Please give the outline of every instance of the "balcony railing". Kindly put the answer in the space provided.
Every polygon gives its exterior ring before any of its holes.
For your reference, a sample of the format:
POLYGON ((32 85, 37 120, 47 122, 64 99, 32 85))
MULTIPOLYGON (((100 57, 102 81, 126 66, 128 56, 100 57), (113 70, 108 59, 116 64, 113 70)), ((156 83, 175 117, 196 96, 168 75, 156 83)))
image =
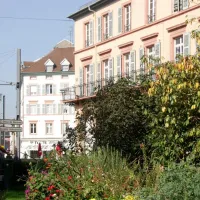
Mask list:
POLYGON ((148 77, 152 79, 153 80, 155 80, 155 75, 153 71, 148 71, 144 68, 141 68, 140 70, 128 72, 126 73, 120 74, 114 77, 110 77, 106 79, 104 78, 92 82, 81 84, 83 85, 77 85, 73 87, 69 88, 66 88, 60 92, 64 93, 63 94, 63 100, 66 101, 72 102, 75 100, 82 99, 95 96, 95 95, 99 89, 101 89, 106 86, 110 86, 117 82, 118 80, 122 78, 126 78, 134 82, 138 83, 144 78, 148 77))

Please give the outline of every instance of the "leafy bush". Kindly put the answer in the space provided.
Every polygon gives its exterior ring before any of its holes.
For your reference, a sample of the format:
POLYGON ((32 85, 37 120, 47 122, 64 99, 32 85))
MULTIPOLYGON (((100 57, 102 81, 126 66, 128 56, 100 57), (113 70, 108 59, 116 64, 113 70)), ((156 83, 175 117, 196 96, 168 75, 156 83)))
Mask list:
POLYGON ((26 200, 35 199, 45 199, 47 200, 52 198, 63 199, 81 199, 81 200, 94 198, 97 199, 123 199, 123 196, 131 193, 133 187, 134 181, 134 177, 132 172, 129 168, 126 162, 117 151, 111 150, 111 151, 105 148, 92 153, 89 155, 74 155, 69 153, 64 156, 60 157, 56 159, 56 153, 53 151, 49 158, 44 159, 44 164, 42 168, 33 167, 29 172, 29 178, 26 184, 27 188, 26 193, 26 200))

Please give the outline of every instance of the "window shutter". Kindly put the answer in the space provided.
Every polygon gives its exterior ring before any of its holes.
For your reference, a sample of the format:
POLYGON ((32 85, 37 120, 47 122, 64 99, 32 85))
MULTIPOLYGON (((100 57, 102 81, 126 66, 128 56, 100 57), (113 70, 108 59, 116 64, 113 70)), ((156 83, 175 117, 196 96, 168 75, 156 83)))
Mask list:
POLYGON ((57 93, 56 89, 56 85, 55 84, 51 87, 54 87, 52 88, 53 90, 53 94, 56 95, 57 93))
POLYGON ((120 77, 121 77, 121 55, 118 55, 117 58, 117 76, 120 77))
POLYGON ((40 85, 37 85, 37 94, 39 97, 40 93, 40 85))
POLYGON ((130 69, 129 67, 130 73, 129 71, 130 76, 134 78, 135 81, 136 66, 136 51, 134 50, 135 51, 131 51, 130 54, 130 69))
POLYGON ((97 20, 98 26, 98 36, 97 34, 98 41, 99 43, 102 39, 102 18, 100 17, 99 16, 97 20))
POLYGON ((140 73, 144 74, 143 73, 145 72, 145 67, 144 69, 145 66, 143 62, 143 59, 142 59, 144 55, 144 48, 140 48, 139 51, 140 65, 140 73))
POLYGON ((37 115, 41 114, 40 113, 40 106, 41 105, 37 104, 37 115))
POLYGON ((94 84, 94 66, 92 63, 89 68, 90 72, 90 94, 92 94, 94 90, 94 86, 93 88, 94 84))
POLYGON ((189 6, 189 0, 183 0, 183 10, 188 8, 189 6))
POLYGON ((181 0, 174 0, 174 12, 180 11, 179 10, 179 1, 181 0))
POLYGON ((109 15, 109 37, 112 37, 113 35, 113 12, 110 12, 109 15))
POLYGON ((56 104, 53 104, 53 114, 57 114, 56 111, 56 104))
POLYGON ((46 95, 46 89, 45 91, 46 87, 45 86, 47 85, 42 85, 42 95, 46 95))
POLYGON ((84 95, 83 94, 83 71, 82 66, 79 71, 79 77, 80 91, 80 96, 84 95))
POLYGON ((190 33, 184 33, 183 38, 184 45, 184 49, 183 52, 184 56, 186 56, 190 55, 190 33))
POLYGON ((28 85, 27 84, 26 91, 27 96, 30 96, 30 86, 28 85))
POLYGON ((26 114, 29 115, 30 113, 30 108, 28 104, 26 106, 26 114))
POLYGON ((89 42, 91 46, 93 43, 93 21, 90 21, 90 41, 89 42))
POLYGON ((109 60, 109 78, 113 78, 113 58, 112 58, 110 59, 109 60))
POLYGON ((42 112, 45 116, 46 112, 46 105, 44 103, 42 106, 42 112))
POLYGON ((118 33, 122 33, 122 8, 118 8, 118 33))

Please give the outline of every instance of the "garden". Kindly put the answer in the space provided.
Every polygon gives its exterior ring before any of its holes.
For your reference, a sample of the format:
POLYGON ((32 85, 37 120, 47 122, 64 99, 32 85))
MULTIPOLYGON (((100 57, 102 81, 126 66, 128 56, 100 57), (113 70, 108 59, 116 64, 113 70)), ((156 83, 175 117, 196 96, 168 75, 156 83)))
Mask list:
POLYGON ((192 35, 197 41, 197 52, 194 56, 180 57, 178 62, 149 62, 149 58, 144 57, 143 60, 149 73, 139 77, 135 82, 131 77, 121 78, 115 83, 111 80, 107 85, 97 91, 96 98, 84 102, 81 112, 77 113, 78 124, 75 130, 68 131, 66 139, 72 148, 68 150, 64 148, 58 151, 54 150, 47 157, 34 164, 30 163, 25 193, 27 200, 37 199, 51 200, 49 199, 88 200, 183 200, 200 199, 200 81, 200 56, 198 44, 200 47, 199 32, 193 31, 192 35))

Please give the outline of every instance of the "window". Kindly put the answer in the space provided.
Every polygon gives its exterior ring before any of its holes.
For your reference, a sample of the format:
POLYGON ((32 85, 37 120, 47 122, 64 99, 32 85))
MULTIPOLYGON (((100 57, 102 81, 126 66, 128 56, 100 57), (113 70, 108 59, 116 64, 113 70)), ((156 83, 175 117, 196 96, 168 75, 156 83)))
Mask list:
POLYGON ((126 76, 129 76, 130 66, 130 53, 124 55, 124 59, 125 63, 124 62, 126 76))
POLYGON ((47 75, 46 78, 47 80, 51 80, 52 78, 52 76, 51 75, 47 75))
POLYGON ((53 88, 52 84, 47 84, 46 87, 46 94, 48 95, 53 94, 53 88))
POLYGON ((30 95, 32 96, 37 95, 37 86, 30 86, 30 95))
POLYGON ((85 37, 86 35, 85 42, 85 47, 88 47, 92 45, 93 43, 93 22, 91 21, 85 24, 85 37))
POLYGON ((174 12, 177 12, 188 8, 189 4, 189 0, 174 0, 174 12))
POLYGON ((63 134, 66 133, 68 127, 68 123, 62 123, 62 132, 63 134))
POLYGON ((45 107, 46 105, 46 110, 45 114, 53 114, 53 104, 46 104, 45 107))
POLYGON ((86 95, 89 96, 87 95, 92 95, 94 91, 94 84, 93 69, 93 65, 92 64, 85 67, 86 83, 86 95))
POLYGON ((183 40, 183 36, 181 36, 174 39, 174 53, 175 51, 174 55, 174 59, 177 61, 178 61, 178 57, 181 55, 183 55, 183 46, 184 48, 183 40))
POLYGON ((149 63, 152 64, 154 63, 155 53, 155 46, 154 45, 148 48, 148 53, 149 63))
POLYGON ((157 0, 149 0, 149 7, 148 20, 149 24, 150 23, 155 21, 155 1, 157 0))
POLYGON ((103 62, 104 72, 104 78, 106 82, 113 77, 113 59, 108 59, 103 62))
POLYGON ((37 128, 37 124, 35 123, 31 123, 30 126, 30 133, 32 134, 36 134, 37 132, 36 133, 37 129, 36 126, 37 128))
POLYGON ((53 134, 53 124, 51 123, 46 123, 46 134, 53 134))
POLYGON ((62 67, 62 71, 69 71, 69 65, 63 65, 62 67))
POLYGON ((36 115, 37 113, 37 105, 35 104, 31 105, 29 105, 30 111, 31 116, 32 115, 36 115))
POLYGON ((104 78, 107 79, 108 79, 109 75, 109 64, 108 60, 105 60, 104 63, 104 70, 105 74, 104 72, 104 78))
POLYGON ((130 31, 131 27, 131 4, 130 3, 129 5, 125 6, 124 10, 125 8, 125 32, 130 31))
POLYGON ((53 66, 49 65, 51 66, 46 66, 46 72, 52 72, 53 70, 53 66))

